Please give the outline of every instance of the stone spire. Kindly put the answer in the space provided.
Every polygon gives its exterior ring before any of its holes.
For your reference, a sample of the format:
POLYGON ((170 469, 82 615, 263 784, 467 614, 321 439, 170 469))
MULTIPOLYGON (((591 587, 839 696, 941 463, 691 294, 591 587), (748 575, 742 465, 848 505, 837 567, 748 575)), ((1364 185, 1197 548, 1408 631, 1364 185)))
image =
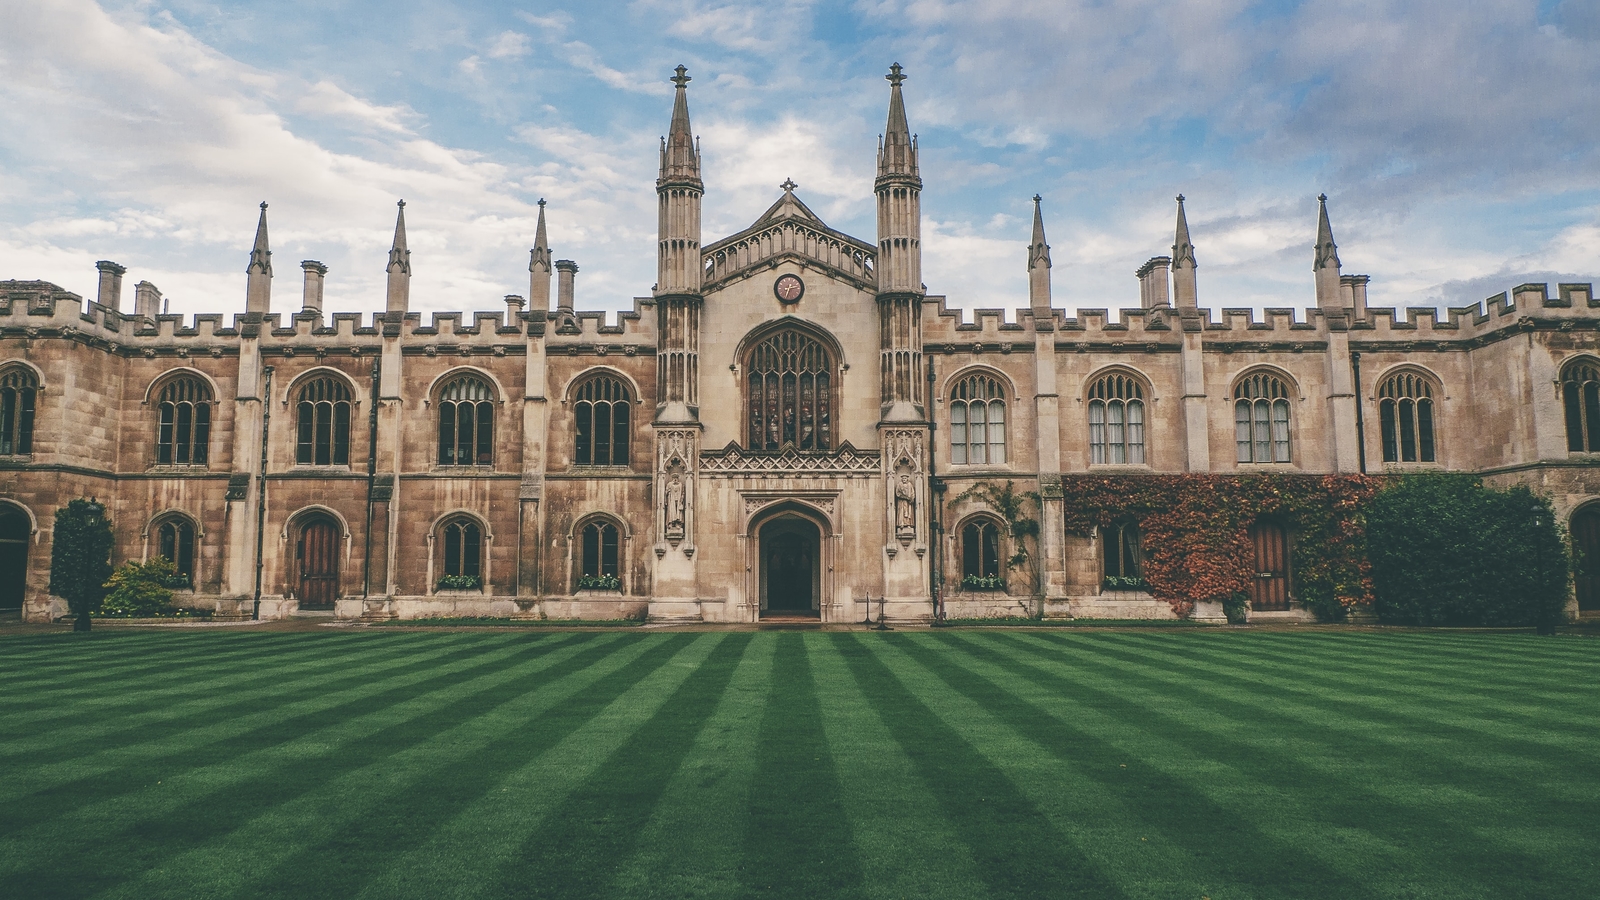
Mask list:
POLYGON ((1196 261, 1184 207, 1185 199, 1181 194, 1176 197, 1178 205, 1175 238, 1171 263, 1175 306, 1180 309, 1193 309, 1197 307, 1197 296, 1196 261))
POLYGON ((386 312, 403 314, 408 311, 409 301, 409 286, 411 274, 410 253, 407 247, 404 214, 405 200, 400 200, 397 204, 398 209, 396 226, 387 268, 388 278, 386 312))
POLYGON ((1031 308, 1036 318, 1046 318, 1050 315, 1051 303, 1051 261, 1042 218, 1042 197, 1036 194, 1033 199, 1034 207, 1033 232, 1028 251, 1028 267, 1031 308))
POLYGON ((662 141, 662 154, 659 180, 685 179, 700 182, 700 155, 692 133, 687 102, 686 85, 692 79, 686 74, 687 68, 679 64, 675 70, 675 76, 670 79, 676 86, 673 111, 668 134, 662 141))
POLYGON ((658 277, 655 288, 659 333, 656 424, 698 422, 698 340, 702 299, 701 214, 704 187, 701 178, 700 156, 690 125, 686 88, 690 79, 684 66, 678 65, 671 80, 675 86, 674 106, 668 136, 662 139, 660 171, 657 182, 659 214, 658 277))
POLYGON ((878 174, 875 180, 878 230, 876 272, 880 327, 881 405, 883 422, 918 422, 924 418, 924 378, 921 349, 921 302, 923 293, 920 240, 920 192, 922 184, 918 171, 916 141, 907 124, 901 85, 905 78, 901 65, 895 63, 886 77, 892 87, 887 124, 878 152, 878 174))
POLYGON ((545 212, 546 201, 542 198, 538 202, 539 209, 534 246, 530 252, 529 270, 530 274, 529 310, 550 311, 550 286, 553 268, 547 235, 545 212))
POLYGON ((256 235, 247 270, 247 295, 246 312, 264 314, 270 311, 271 283, 272 274, 266 212, 268 204, 262 201, 256 235))
POLYGON ((1327 208, 1327 195, 1322 193, 1319 197, 1319 215, 1313 268, 1317 303, 1319 308, 1326 311, 1343 309, 1345 305, 1341 296, 1341 264, 1337 254, 1337 248, 1333 238, 1327 208))

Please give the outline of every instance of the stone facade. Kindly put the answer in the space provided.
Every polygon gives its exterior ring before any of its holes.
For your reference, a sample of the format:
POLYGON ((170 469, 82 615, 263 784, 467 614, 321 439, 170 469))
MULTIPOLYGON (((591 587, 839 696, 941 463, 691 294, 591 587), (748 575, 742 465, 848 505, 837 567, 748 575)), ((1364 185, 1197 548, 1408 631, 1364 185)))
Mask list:
POLYGON ((322 311, 322 264, 307 260, 301 312, 274 312, 265 205, 249 262, 244 315, 163 316, 156 287, 140 283, 132 312, 121 311, 122 266, 101 262, 99 295, 92 303, 43 281, 0 281, 0 399, 11 389, 0 445, 0 580, 32 621, 66 613, 47 590, 53 511, 76 496, 101 498, 116 527, 116 560, 138 560, 184 543, 193 584, 179 602, 223 616, 282 617, 320 604, 342 618, 486 616, 745 622, 780 613, 830 621, 929 620, 941 601, 948 616, 1023 615, 1169 618, 1172 609, 1136 589, 1109 589, 1105 536, 1064 534, 1059 486, 1062 473, 1348 473, 1433 469, 1467 471, 1552 494, 1561 516, 1587 515, 1600 483, 1600 399, 1591 443, 1583 400, 1600 367, 1600 305, 1589 284, 1522 285, 1477 307, 1448 311, 1367 309, 1365 276, 1343 276, 1324 203, 1313 253, 1316 304, 1297 322, 1291 312, 1199 309, 1195 256, 1180 196, 1173 251, 1138 268, 1139 306, 1115 314, 1087 308, 1070 318, 1051 304, 1050 257, 1039 204, 1027 253, 1031 303, 1007 323, 1000 310, 981 310, 970 323, 921 283, 918 147, 907 124, 896 66, 876 182, 879 234, 875 244, 829 229, 785 183, 780 197, 748 230, 702 246, 700 158, 689 125, 686 75, 680 67, 670 133, 661 146, 659 282, 614 324, 574 307, 576 264, 551 260, 542 202, 527 297, 506 297, 504 313, 411 313, 403 208, 390 257, 387 312, 371 317, 322 311), (983 480, 1042 492, 1041 597, 1004 565, 1004 539, 980 548, 987 509, 953 499, 983 480))

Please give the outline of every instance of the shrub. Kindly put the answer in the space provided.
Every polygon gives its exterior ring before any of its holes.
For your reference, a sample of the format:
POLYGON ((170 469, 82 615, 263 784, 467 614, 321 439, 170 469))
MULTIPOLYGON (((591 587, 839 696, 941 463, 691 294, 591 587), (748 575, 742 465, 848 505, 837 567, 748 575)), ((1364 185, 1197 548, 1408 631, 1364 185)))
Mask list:
POLYGON ((112 525, 104 515, 105 507, 93 499, 78 498, 56 511, 52 539, 50 592, 65 599, 75 617, 74 631, 90 630, 91 615, 98 609, 105 595, 105 584, 112 571, 109 560, 113 539, 112 525))
POLYGON ((180 579, 172 563, 163 557, 156 556, 143 563, 128 562, 117 569, 105 584, 109 591, 102 603, 98 615, 110 618, 150 618, 186 615, 187 611, 177 609, 172 606, 172 590, 166 585, 180 579))
POLYGON ((1400 624, 1473 626, 1552 625, 1563 617, 1568 592, 1570 564, 1561 530, 1548 500, 1520 486, 1502 492, 1488 488, 1472 475, 1428 474, 1402 477, 1378 493, 1367 509, 1368 543, 1377 614, 1382 621, 1400 624))
POLYGON ((1249 605, 1248 596, 1243 593, 1233 593, 1221 601, 1224 615, 1230 624, 1246 624, 1248 620, 1248 611, 1249 605))

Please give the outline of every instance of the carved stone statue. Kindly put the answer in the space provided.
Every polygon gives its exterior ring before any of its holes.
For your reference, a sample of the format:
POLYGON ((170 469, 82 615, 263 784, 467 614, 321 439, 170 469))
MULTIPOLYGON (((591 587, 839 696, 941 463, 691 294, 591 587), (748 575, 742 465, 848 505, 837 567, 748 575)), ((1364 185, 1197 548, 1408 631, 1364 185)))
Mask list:
POLYGON ((685 531, 685 488, 680 475, 673 474, 666 487, 666 524, 668 533, 680 535, 685 531))
POLYGON ((904 473, 899 476, 895 489, 897 532, 902 536, 915 534, 916 520, 916 491, 910 475, 904 473))

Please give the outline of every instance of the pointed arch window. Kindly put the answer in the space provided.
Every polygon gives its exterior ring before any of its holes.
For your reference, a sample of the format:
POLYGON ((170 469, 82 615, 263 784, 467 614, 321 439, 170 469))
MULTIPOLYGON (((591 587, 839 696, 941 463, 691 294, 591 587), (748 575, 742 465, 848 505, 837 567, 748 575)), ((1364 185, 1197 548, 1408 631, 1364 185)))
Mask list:
POLYGON ((20 365, 0 373, 0 455, 28 455, 32 453, 32 442, 38 386, 37 380, 31 371, 20 365))
POLYGON ((483 583, 484 559, 484 547, 483 532, 478 522, 465 516, 459 516, 447 520, 438 528, 437 538, 442 558, 441 575, 435 590, 471 590, 481 588, 483 583))
POLYGON ((302 465, 349 465, 351 394, 346 385, 339 379, 329 376, 314 378, 302 387, 297 398, 297 441, 296 462, 302 465))
POLYGON ((984 590, 1003 589, 1004 583, 1001 566, 1001 552, 1000 529, 996 522, 988 518, 979 518, 969 522, 961 528, 962 582, 964 588, 984 590))
POLYGON ((1132 522, 1124 522, 1102 529, 1102 543, 1104 588, 1116 590, 1137 589, 1144 586, 1142 575, 1142 551, 1140 531, 1137 524, 1132 522))
POLYGON ((607 519, 594 519, 585 524, 581 531, 578 589, 620 590, 620 531, 615 523, 607 519))
POLYGON ((178 576, 186 587, 193 588, 195 584, 196 530, 193 521, 184 516, 172 515, 162 520, 156 528, 156 549, 158 554, 172 563, 178 576))
POLYGON ((1589 359, 1582 359, 1566 366, 1562 375, 1562 387, 1568 446, 1569 452, 1600 452, 1600 365, 1589 359))
POLYGON ((464 375, 450 380, 439 392, 438 464, 442 466, 493 466, 494 394, 488 383, 478 376, 464 375))
POLYGON ((775 451, 791 445, 800 450, 828 450, 834 446, 832 376, 834 362, 828 349, 820 340, 790 327, 777 332, 753 346, 745 358, 747 423, 746 432, 748 449, 775 451))
POLYGON ((950 411, 951 419, 951 460, 955 465, 1000 465, 1007 461, 1006 434, 1006 404, 1004 391, 997 379, 984 373, 974 373, 959 380, 951 391, 950 411))
POLYGON ((1383 462, 1435 462, 1434 416, 1433 383, 1419 373, 1402 371, 1385 379, 1379 387, 1379 407, 1383 462))
POLYGON ((1091 464, 1145 464, 1145 411, 1144 388, 1140 381, 1127 373, 1111 372, 1097 379, 1090 388, 1089 413, 1091 464))
POLYGON ((1284 378, 1269 372, 1256 372, 1243 377, 1234 390, 1237 458, 1238 463, 1287 463, 1291 461, 1291 442, 1289 390, 1284 378))
POLYGON ((577 391, 574 407, 575 421, 575 464, 582 466, 627 466, 629 461, 631 410, 629 393, 623 382, 615 377, 600 375, 585 381, 577 391))
POLYGON ((207 464, 212 398, 209 386, 204 380, 193 376, 179 376, 167 382, 158 396, 158 421, 155 458, 158 465, 191 465, 202 466, 207 464))

